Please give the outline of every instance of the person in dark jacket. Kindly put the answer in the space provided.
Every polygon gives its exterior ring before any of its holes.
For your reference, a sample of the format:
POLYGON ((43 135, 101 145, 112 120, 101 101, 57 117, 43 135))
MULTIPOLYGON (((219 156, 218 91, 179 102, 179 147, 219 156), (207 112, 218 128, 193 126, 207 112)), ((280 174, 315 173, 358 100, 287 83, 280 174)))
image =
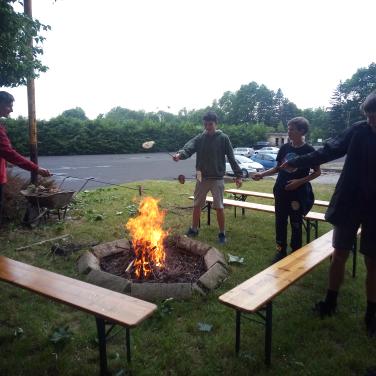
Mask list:
POLYGON ((319 166, 315 166, 311 173, 309 167, 296 169, 286 170, 281 170, 280 167, 284 161, 291 159, 297 156, 304 155, 314 151, 314 148, 306 143, 304 137, 309 129, 309 123, 307 119, 303 117, 296 117, 288 121, 288 134, 290 142, 282 145, 277 155, 277 166, 263 172, 254 174, 252 178, 257 181, 264 177, 273 175, 278 172, 277 179, 273 189, 275 200, 275 213, 276 253, 272 263, 279 261, 287 255, 287 232, 288 218, 290 218, 291 230, 291 240, 290 244, 292 252, 302 247, 302 232, 303 216, 307 214, 313 204, 313 196, 311 184, 309 182, 319 176, 321 173, 319 166))
POLYGON ((194 195, 194 205, 192 221, 192 225, 188 230, 186 235, 193 237, 198 235, 198 228, 201 211, 201 208, 205 205, 207 192, 211 191, 213 198, 213 206, 216 210, 219 229, 218 239, 221 244, 226 243, 224 208, 223 204, 224 182, 226 155, 236 178, 236 185, 240 188, 242 172, 234 157, 233 149, 230 141, 227 135, 217 129, 218 120, 217 116, 214 112, 210 111, 203 117, 204 131, 186 143, 183 148, 176 153, 173 157, 174 161, 184 160, 188 158, 196 152, 196 176, 197 180, 194 195))
POLYGON ((320 149, 309 154, 289 161, 282 165, 281 168, 304 167, 321 164, 347 155, 342 171, 326 214, 326 220, 334 225, 333 240, 334 249, 329 274, 329 284, 325 300, 316 303, 316 309, 322 317, 333 314, 336 310, 338 292, 344 278, 345 264, 355 239, 359 227, 361 226, 360 250, 364 255, 367 272, 366 283, 367 307, 365 317, 365 322, 368 335, 376 336, 376 182, 376 91, 368 96, 360 107, 368 120, 356 123, 335 138, 330 140, 320 149))
MULTIPOLYGON (((5 126, 0 120, 0 225, 2 220, 3 201, 3 197, 4 186, 7 182, 6 163, 8 162, 28 171, 35 171, 42 176, 50 176, 51 174, 48 170, 40 167, 31 161, 25 158, 16 151, 12 146, 6 132, 5 126)), ((6 91, 0 91, 0 118, 4 117, 7 118, 13 110, 14 97, 6 91)))

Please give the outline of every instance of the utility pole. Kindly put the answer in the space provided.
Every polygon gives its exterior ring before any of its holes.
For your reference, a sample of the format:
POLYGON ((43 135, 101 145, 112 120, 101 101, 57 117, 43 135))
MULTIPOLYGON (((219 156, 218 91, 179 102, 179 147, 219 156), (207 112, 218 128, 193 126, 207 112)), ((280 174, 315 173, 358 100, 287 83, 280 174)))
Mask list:
MULTIPOLYGON (((32 162, 38 164, 37 139, 36 111, 35 110, 35 91, 34 78, 29 78, 27 81, 27 89, 28 111, 29 137, 30 158, 32 162)), ((31 18, 32 18, 32 0, 24 0, 24 14, 31 18)), ((31 183, 36 185, 37 181, 37 172, 31 172, 31 183)), ((32 57, 33 39, 31 35, 28 42, 30 49, 30 54, 32 57)))

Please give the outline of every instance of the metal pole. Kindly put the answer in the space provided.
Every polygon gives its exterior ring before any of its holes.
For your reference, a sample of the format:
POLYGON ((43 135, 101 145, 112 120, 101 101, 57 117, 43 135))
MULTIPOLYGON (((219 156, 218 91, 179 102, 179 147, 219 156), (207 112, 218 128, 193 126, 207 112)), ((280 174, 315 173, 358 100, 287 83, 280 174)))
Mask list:
MULTIPOLYGON (((27 83, 28 112, 29 136, 30 158, 32 162, 38 164, 37 139, 36 113, 35 108, 35 87, 33 78, 28 78, 27 83)), ((24 14, 31 18, 32 18, 32 0, 24 0, 24 14)), ((36 184, 37 182, 37 172, 31 172, 31 183, 36 184)), ((30 52, 30 56, 32 56, 33 40, 32 36, 30 36, 29 41, 30 52)))

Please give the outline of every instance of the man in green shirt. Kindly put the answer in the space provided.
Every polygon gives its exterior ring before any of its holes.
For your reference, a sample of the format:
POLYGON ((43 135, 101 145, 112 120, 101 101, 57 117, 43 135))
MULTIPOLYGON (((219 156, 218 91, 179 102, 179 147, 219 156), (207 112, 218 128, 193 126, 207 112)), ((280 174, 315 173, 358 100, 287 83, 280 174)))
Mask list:
POLYGON ((206 194, 210 191, 213 197, 213 206, 216 210, 219 229, 218 240, 222 245, 226 242, 223 198, 224 190, 224 182, 226 155, 236 178, 236 184, 239 188, 242 182, 241 180, 242 172, 234 157, 233 149, 228 136, 221 131, 217 129, 218 121, 217 115, 214 112, 210 111, 203 116, 204 131, 186 143, 183 148, 176 153, 173 157, 174 161, 185 160, 197 152, 196 161, 196 176, 197 180, 194 195, 194 205, 192 221, 192 226, 187 230, 187 235, 191 237, 197 236, 201 209, 205 205, 206 199, 206 194))

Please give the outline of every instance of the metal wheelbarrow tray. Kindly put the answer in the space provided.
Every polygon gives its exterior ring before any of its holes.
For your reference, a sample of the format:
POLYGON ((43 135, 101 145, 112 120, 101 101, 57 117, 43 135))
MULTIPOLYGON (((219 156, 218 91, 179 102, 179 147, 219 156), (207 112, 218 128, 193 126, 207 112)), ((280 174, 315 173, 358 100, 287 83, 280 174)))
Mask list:
POLYGON ((41 208, 46 208, 51 210, 54 209, 64 209, 71 201, 75 191, 46 192, 32 193, 22 189, 21 193, 28 201, 32 205, 41 208))
POLYGON ((40 222, 42 220, 46 221, 51 211, 55 211, 60 221, 61 219, 60 211, 62 211, 62 219, 66 218, 65 217, 68 205, 71 202, 73 195, 77 192, 73 191, 44 192, 33 193, 23 189, 20 193, 25 197, 28 202, 28 208, 26 211, 23 221, 26 224, 32 227, 37 226, 40 222))

